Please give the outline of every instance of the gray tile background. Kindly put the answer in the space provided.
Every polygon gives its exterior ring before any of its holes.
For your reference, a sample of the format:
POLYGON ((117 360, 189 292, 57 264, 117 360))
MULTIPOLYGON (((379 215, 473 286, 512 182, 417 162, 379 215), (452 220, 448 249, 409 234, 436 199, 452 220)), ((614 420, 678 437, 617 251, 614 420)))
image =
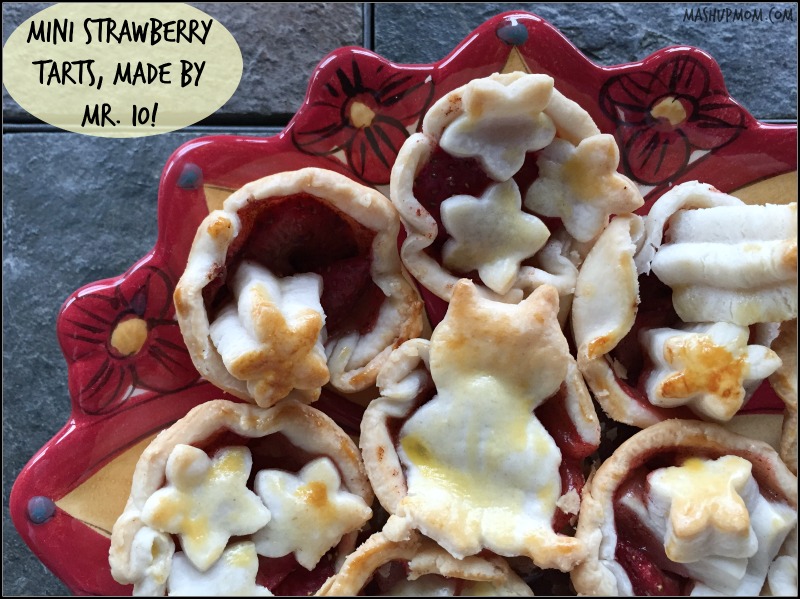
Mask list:
MULTIPOLYGON (((797 3, 763 4, 763 9, 793 9, 793 21, 750 23, 735 22, 695 23, 684 21, 684 9, 702 7, 723 9, 733 4, 541 4, 535 3, 407 4, 312 3, 308 4, 212 3, 195 5, 221 22, 240 44, 245 64, 242 80, 234 98, 200 126, 174 133, 131 140, 114 140, 71 134, 38 124, 3 91, 3 595, 65 595, 68 589, 42 565, 18 537, 8 515, 8 499, 12 483, 29 458, 63 426, 69 409, 65 364, 55 337, 55 318, 62 303, 73 290, 87 283, 120 274, 152 248, 156 237, 156 197, 160 171, 173 150, 186 141, 210 133, 271 135, 277 133, 301 103, 312 68, 330 51, 344 45, 363 45, 398 63, 429 63, 443 58, 473 29, 499 12, 518 9, 534 12, 555 25, 592 60, 604 66, 642 59, 658 49, 675 44, 695 45, 709 52, 720 64, 730 93, 758 119, 797 121, 797 3)), ((3 42, 18 24, 50 4, 40 3, 3 3, 3 42)))

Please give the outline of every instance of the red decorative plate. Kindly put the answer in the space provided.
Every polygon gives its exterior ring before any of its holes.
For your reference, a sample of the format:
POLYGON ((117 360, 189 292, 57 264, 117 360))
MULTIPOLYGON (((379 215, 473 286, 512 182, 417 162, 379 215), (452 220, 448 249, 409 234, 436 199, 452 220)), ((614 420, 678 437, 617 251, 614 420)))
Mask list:
MULTIPOLYGON (((313 72, 304 104, 281 134, 268 138, 219 136, 199 138, 178 148, 164 168, 159 187, 158 238, 155 249, 120 276, 83 287, 68 297, 58 318, 57 332, 68 367, 72 410, 66 426, 29 461, 13 487, 9 508, 18 531, 37 556, 76 594, 129 595, 132 588, 119 585, 111 577, 107 560, 111 527, 124 506, 133 467, 148 439, 199 403, 226 395, 200 378, 192 365, 174 317, 172 291, 181 273, 197 226, 231 191, 252 180, 281 171, 316 165, 334 170, 386 192, 392 164, 405 138, 419 127, 422 115, 435 100, 470 80, 500 71, 523 70, 551 75, 558 89, 588 111, 602 131, 615 134, 622 154, 621 170, 639 184, 650 202, 674 184, 696 178, 746 199, 758 188, 784 189, 796 194, 797 126, 761 124, 730 98, 714 58, 693 47, 662 49, 641 62, 608 67, 594 65, 551 25, 530 13, 507 12, 485 22, 443 59, 428 65, 398 65, 359 47, 342 48, 328 55, 313 72)), ((356 433, 360 408, 325 397, 314 405, 328 412, 347 429, 356 433)), ((425 294, 429 318, 436 323, 443 313, 441 302, 425 294)), ((777 407, 769 387, 760 389, 759 405, 777 407)))

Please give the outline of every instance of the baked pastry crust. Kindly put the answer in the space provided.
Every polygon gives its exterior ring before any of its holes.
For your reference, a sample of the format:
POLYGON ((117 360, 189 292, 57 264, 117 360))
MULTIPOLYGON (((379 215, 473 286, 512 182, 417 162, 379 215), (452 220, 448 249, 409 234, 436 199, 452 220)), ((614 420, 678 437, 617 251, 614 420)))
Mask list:
POLYGON ((792 302, 796 313, 796 289, 792 290, 791 278, 784 249, 796 247, 796 228, 793 240, 789 222, 760 224, 774 214, 794 213, 795 206, 746 206, 739 200, 698 181, 678 185, 655 202, 646 218, 634 215, 616 217, 599 237, 581 266, 571 313, 578 365, 596 399, 612 419, 643 428, 669 418, 693 418, 721 422, 728 420, 764 379, 780 365, 779 355, 767 348, 770 339, 747 347, 747 326, 752 323, 760 327, 775 322, 770 318, 792 316, 792 302), (638 312, 648 307, 639 305, 642 296, 639 287, 645 275, 666 277, 682 297, 694 297, 687 313, 676 306, 678 323, 648 334, 638 333, 639 342, 652 344, 648 349, 662 369, 646 376, 656 377, 639 387, 661 389, 679 379, 682 387, 675 400, 661 401, 623 382, 629 376, 624 365, 617 362, 612 353, 633 330, 638 312), (668 356, 668 344, 682 343, 681 351, 688 354, 706 347, 720 358, 701 373, 698 361, 668 356), (775 268, 760 268, 761 258, 737 270, 738 257, 749 252, 756 256, 766 246, 779 248, 768 261, 775 268), (724 323, 745 342, 736 344, 713 341, 710 331, 715 323, 724 323), (681 238, 688 242, 680 257, 661 260, 662 252, 681 245, 681 238), (694 281, 692 272, 703 268, 710 273, 704 282, 694 281), (726 231, 717 231, 704 221, 713 217, 722 219, 719 225, 726 231), (723 386, 709 375, 714 371, 726 378, 723 386), (720 300, 709 299, 709 293, 717 288, 720 300), (682 269, 690 274, 681 274, 682 259, 693 265, 682 269), (670 239, 664 244, 664 230, 668 226, 670 239), (729 265, 720 266, 729 247, 728 255, 729 265), (762 310, 759 306, 762 300, 772 305, 762 310), (722 212, 699 213, 705 209, 718 209, 722 212), (749 218, 758 224, 740 224, 749 218), (706 311, 710 308, 716 310, 716 318, 706 311), (732 405, 730 397, 736 397, 739 405, 732 405), (766 285, 766 296, 758 290, 766 285), (740 233, 744 240, 732 239, 740 233), (712 261, 702 268, 705 258, 712 261), (703 406, 704 401, 717 403, 703 406))
POLYGON ((322 596, 357 596, 382 567, 395 561, 405 562, 407 570, 407 580, 412 581, 424 576, 433 575, 449 579, 456 579, 469 588, 471 583, 476 585, 480 593, 467 591, 466 595, 485 594, 497 596, 534 596, 530 587, 516 575, 506 562, 498 556, 472 556, 457 560, 434 542, 413 530, 405 540, 391 541, 381 532, 374 534, 348 556, 340 570, 324 583, 317 595, 322 596))
MULTIPOLYGON (((192 359, 201 375, 215 385, 237 397, 267 407, 287 396, 308 403, 318 398, 322 386, 328 382, 337 390, 347 393, 365 389, 374 383, 378 371, 391 350, 407 339, 419 336, 422 326, 422 302, 403 271, 396 246, 399 223, 396 211, 383 195, 340 174, 317 168, 280 173, 249 183, 228 197, 222 209, 211 212, 198 228, 185 270, 174 292, 177 318, 192 359), (327 206, 359 236, 360 251, 369 258, 369 276, 384 296, 373 326, 366 332, 344 330, 327 338, 323 329, 325 317, 309 308, 294 316, 298 324, 293 327, 287 311, 265 293, 248 305, 253 313, 246 325, 254 329, 254 350, 245 353, 240 346, 244 335, 238 329, 227 334, 229 355, 223 356, 211 335, 214 322, 204 298, 204 289, 220 276, 227 276, 230 249, 245 229, 241 215, 244 209, 257 209, 267 204, 297 195, 306 195, 327 206)), ((236 313, 226 315, 235 323, 236 313)), ((243 319, 239 297, 239 320, 243 319)))
MULTIPOLYGON (((775 498, 795 511, 795 529, 797 504, 797 480, 772 448, 765 443, 730 433, 716 424, 674 419, 664 421, 641 431, 619 446, 610 458, 603 463, 588 483, 583 496, 576 535, 588 547, 588 557, 571 571, 571 579, 578 594, 605 596, 628 596, 633 594, 630 580, 616 557, 618 535, 614 509, 622 486, 634 470, 643 466, 650 460, 663 468, 665 462, 656 460, 660 456, 674 460, 676 455, 685 458, 695 456, 711 459, 727 456, 742 458, 752 465, 752 475, 768 497, 775 498)), ((790 552, 791 535, 779 556, 790 552)))
POLYGON ((472 269, 479 270, 481 292, 488 297, 516 303, 541 284, 557 286, 563 311, 568 311, 579 263, 589 244, 608 222, 610 214, 630 212, 644 204, 635 183, 616 172, 620 156, 612 135, 602 135, 588 113, 553 87, 553 79, 546 75, 515 72, 476 79, 440 98, 423 118, 422 131, 408 137, 399 153, 391 174, 391 197, 408 232, 401 249, 401 258, 413 276, 435 295, 449 302, 456 282, 472 269), (440 225, 414 193, 415 179, 438 147, 452 156, 475 158, 492 182, 482 196, 456 195, 442 202, 442 220, 448 236, 441 262, 428 252, 440 233, 440 225), (526 153, 539 150, 539 177, 527 190, 519 189, 512 176, 522 168, 526 153), (468 210, 487 212, 475 218, 481 229, 472 228, 462 241, 448 212, 468 210), (473 254, 484 260, 455 259, 451 250, 454 243, 470 243, 473 254), (567 230, 552 236, 537 215, 561 218, 567 230), (498 202, 496 198, 509 196, 508 201, 498 202), (503 227, 503 235, 491 227, 503 227), (530 212, 521 210, 523 202, 530 212))
MULTIPOLYGON (((113 577, 122 584, 133 584, 136 594, 162 594, 169 574, 175 546, 170 534, 151 528, 142 520, 147 500, 164 486, 165 474, 170 456, 176 447, 197 445, 225 430, 247 439, 257 439, 279 433, 287 438, 298 452, 330 458, 340 475, 342 488, 362 498, 367 507, 371 505, 374 496, 356 445, 329 417, 313 408, 292 400, 283 401, 269 409, 222 400, 214 400, 199 405, 172 426, 159 434, 143 452, 134 472, 130 495, 125 508, 113 527, 109 560, 113 577)), ((355 546, 357 530, 344 534, 335 551, 340 563, 355 546)))
POLYGON ((528 556, 538 567, 568 570, 583 557, 583 548, 573 538, 552 530, 556 508, 577 513, 578 496, 574 488, 562 495, 559 468, 563 456, 532 410, 552 399, 563 403, 565 426, 574 428, 579 441, 590 454, 599 444, 599 426, 593 405, 557 322, 558 298, 555 288, 543 285, 517 306, 483 299, 472 282, 465 279, 456 286, 446 318, 436 328, 430 341, 418 339, 407 342, 393 353, 377 380, 382 395, 368 406, 362 421, 360 447, 377 498, 392 516, 383 531, 392 541, 404 538, 413 528, 432 538, 456 557, 472 556, 485 548, 505 557, 528 556), (508 508, 516 514, 507 522, 490 508, 494 500, 534 496, 538 499, 508 508), (478 488, 493 496, 478 500, 478 488), (521 466, 534 458, 537 466, 521 466), (459 390, 452 396, 453 384, 459 390))
POLYGON ((645 219, 646 236, 636 259, 638 272, 646 274, 651 270, 673 290, 672 303, 683 322, 729 322, 743 326, 768 322, 779 322, 797 317, 797 203, 783 204, 746 205, 741 200, 719 191, 707 184, 691 181, 675 187, 655 202, 645 219), (669 239, 665 244, 664 232, 668 225, 669 239))
POLYGON ((798 418, 798 393, 797 389, 798 381, 797 358, 798 345, 797 338, 797 319, 781 323, 779 335, 773 342, 771 346, 782 360, 782 365, 769 379, 771 386, 783 401, 786 407, 784 419, 779 453, 791 471, 797 476, 798 447, 797 442, 798 418))

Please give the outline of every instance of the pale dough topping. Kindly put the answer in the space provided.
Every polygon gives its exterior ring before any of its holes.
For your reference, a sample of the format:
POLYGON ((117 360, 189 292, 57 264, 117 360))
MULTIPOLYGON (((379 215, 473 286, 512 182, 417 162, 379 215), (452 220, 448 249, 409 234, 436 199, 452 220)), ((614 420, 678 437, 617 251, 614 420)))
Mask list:
POLYGON ((544 567, 554 567, 564 558, 571 539, 555 534, 551 524, 561 492, 560 449, 532 411, 556 392, 567 375, 568 347, 557 321, 558 297, 555 288, 543 285, 519 304, 505 304, 482 298, 473 284, 464 281, 456 287, 446 318, 435 329, 430 344, 430 371, 438 394, 412 414, 400 431, 398 454, 406 470, 408 491, 399 504, 395 516, 434 539, 457 558, 473 555, 485 548, 504 556, 526 555, 544 567))
POLYGON ((749 558, 757 551, 758 543, 751 526, 749 512, 743 496, 755 494, 757 487, 751 476, 751 463, 735 456, 724 456, 714 461, 691 457, 681 465, 657 470, 648 477, 650 488, 650 511, 667 515, 666 537, 664 543, 667 556, 672 560, 681 563, 696 561, 707 555, 712 554, 736 558, 749 558))
POLYGON ((715 460, 696 457, 689 458, 680 465, 655 470, 648 475, 649 493, 645 502, 633 495, 624 495, 620 501, 632 509, 657 538, 662 539, 667 557, 680 564, 695 583, 691 595, 723 595, 756 596, 760 593, 771 565, 787 536, 797 525, 797 511, 786 504, 765 499, 752 475, 750 462, 734 455, 726 455, 715 460))
POLYGON ((448 268, 466 273, 476 269, 483 282, 491 289, 501 295, 509 291, 516 280, 522 261, 532 256, 543 247, 549 236, 549 230, 539 218, 521 211, 521 197, 514 180, 490 186, 481 197, 462 195, 449 198, 441 204, 442 220, 451 238, 443 246, 443 262, 448 268))
POLYGON ((221 449, 211 459, 203 450, 187 445, 177 445, 170 455, 166 467, 167 484, 149 497, 142 511, 142 522, 154 529, 179 535, 182 547, 187 557, 198 570, 205 571, 221 556, 230 537, 251 534, 265 525, 270 520, 270 512, 256 495, 245 486, 252 466, 252 457, 247 447, 229 447, 221 449))
POLYGON ((545 75, 532 75, 507 82, 499 76, 475 80, 465 88, 462 100, 463 112, 443 132, 440 141, 441 147, 453 156, 478 158, 487 173, 496 181, 508 181, 522 166, 527 152, 538 150, 551 143, 557 132, 553 122, 543 111, 550 101, 553 89, 553 79, 545 75))
POLYGON ((198 571, 182 552, 177 552, 174 557, 167 587, 168 596, 273 596, 269 589, 255 583, 258 570, 258 557, 252 542, 240 542, 227 547, 217 562, 204 572, 198 571))
POLYGON ((747 394, 747 387, 763 380, 780 367, 781 361, 775 352, 761 345, 748 345, 749 328, 726 323, 716 323, 673 329, 669 328, 649 329, 639 334, 643 347, 656 366, 646 381, 647 395, 652 404, 662 407, 675 407, 686 405, 699 414, 712 420, 728 421, 741 409, 747 394))
POLYGON ((565 140, 557 139, 541 152, 537 160, 539 176, 527 191, 524 204, 528 209, 544 216, 561 218, 567 231, 578 241, 587 242, 598 236, 608 224, 610 215, 628 213, 642 206, 643 200, 635 184, 626 177, 616 172, 619 164, 619 150, 612 135, 600 134, 584 139, 576 146, 565 140))
POLYGON ((256 475, 255 488, 265 505, 270 509, 272 517, 269 523, 252 536, 258 553, 267 557, 280 557, 293 553, 298 562, 308 570, 312 570, 324 554, 339 542, 345 534, 358 529, 372 517, 372 511, 362 498, 342 488, 340 476, 330 458, 318 458, 305 466, 297 475, 279 470, 262 470, 256 475))
POLYGON ((318 274, 306 273, 280 278, 258 263, 245 261, 237 269, 230 284, 235 299, 224 307, 210 326, 210 335, 228 371, 238 379, 246 381, 248 390, 259 405, 268 405, 288 394, 292 389, 315 390, 328 382, 329 374, 323 345, 325 317, 321 304, 322 282, 318 274))
POLYGON ((658 279, 672 288, 674 310, 684 322, 729 322, 744 326, 752 324, 790 320, 797 317, 797 204, 746 205, 736 198, 721 192, 706 184, 687 182, 673 188, 658 199, 644 219, 647 237, 636 258, 639 273, 654 272, 658 279))

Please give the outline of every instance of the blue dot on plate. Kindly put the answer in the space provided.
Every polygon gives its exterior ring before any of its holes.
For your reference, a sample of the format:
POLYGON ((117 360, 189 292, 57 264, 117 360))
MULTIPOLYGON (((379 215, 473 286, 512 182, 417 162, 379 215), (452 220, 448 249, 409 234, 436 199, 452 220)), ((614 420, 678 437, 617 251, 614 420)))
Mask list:
POLYGON ((183 168, 177 184, 181 189, 198 189, 202 183, 202 170, 198 165, 191 163, 187 163, 183 168))
POLYGON ((36 524, 42 524, 48 521, 54 516, 56 509, 55 503, 49 498, 41 496, 33 496, 28 502, 27 510, 30 521, 36 524))
POLYGON ((509 23, 499 27, 496 32, 499 39, 508 44, 516 46, 524 44, 528 38, 528 31, 525 25, 517 23, 509 23))

